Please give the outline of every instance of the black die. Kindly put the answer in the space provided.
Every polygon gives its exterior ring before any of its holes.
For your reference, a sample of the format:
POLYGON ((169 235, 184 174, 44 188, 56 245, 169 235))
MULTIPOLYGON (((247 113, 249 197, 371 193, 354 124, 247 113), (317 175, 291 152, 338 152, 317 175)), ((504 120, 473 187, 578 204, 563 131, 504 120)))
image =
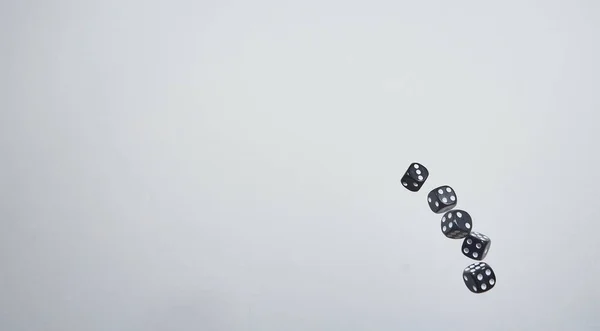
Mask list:
POLYGON ((454 239, 460 239, 464 238, 471 232, 472 224, 472 219, 470 215, 465 211, 461 210, 454 210, 448 212, 442 217, 441 222, 441 229, 444 235, 449 238, 454 239))
POLYGON ((435 213, 443 213, 450 210, 454 208, 457 204, 458 199, 456 194, 450 186, 445 185, 434 189, 428 195, 428 203, 431 210, 435 213))
POLYGON ((470 232, 465 238, 462 245, 462 253, 466 256, 472 259, 481 261, 485 258, 488 252, 491 245, 491 241, 490 238, 483 234, 476 232, 470 232))
POLYGON ((471 292, 476 293, 483 293, 488 291, 494 287, 496 283, 496 276, 494 272, 491 267, 487 264, 483 262, 478 262, 470 265, 465 268, 463 272, 463 279, 467 287, 471 292))
POLYGON ((426 167, 421 164, 417 163, 412 163, 409 167, 404 175, 401 180, 403 186, 409 190, 415 192, 419 191, 422 186, 428 178, 429 173, 426 167))

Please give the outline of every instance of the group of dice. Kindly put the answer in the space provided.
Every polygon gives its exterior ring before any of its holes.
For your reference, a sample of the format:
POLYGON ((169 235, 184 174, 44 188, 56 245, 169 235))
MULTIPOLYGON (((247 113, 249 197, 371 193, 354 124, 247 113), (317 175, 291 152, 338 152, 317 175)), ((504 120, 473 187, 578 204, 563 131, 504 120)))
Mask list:
MULTIPOLYGON (((447 238, 454 239, 463 239, 462 248, 463 255, 478 262, 471 264, 465 268, 462 275, 465 284, 470 291, 474 293, 480 293, 487 292, 496 285, 496 277, 494 272, 490 266, 482 261, 486 256, 489 250, 491 243, 490 238, 483 234, 472 231, 473 225, 473 221, 470 215, 465 210, 454 209, 458 201, 458 197, 455 191, 449 185, 442 185, 430 191, 427 197, 428 204, 431 210, 437 214, 443 214, 441 221, 441 231, 447 238)), ((402 185, 412 192, 418 192, 421 188, 429 176, 427 168, 418 163, 412 163, 407 170, 401 179, 402 185)))

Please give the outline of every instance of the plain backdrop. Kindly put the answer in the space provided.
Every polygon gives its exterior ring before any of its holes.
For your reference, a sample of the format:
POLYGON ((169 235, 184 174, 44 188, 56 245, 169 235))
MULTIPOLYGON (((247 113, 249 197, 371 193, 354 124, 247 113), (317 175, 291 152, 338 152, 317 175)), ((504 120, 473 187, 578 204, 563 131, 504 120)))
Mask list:
POLYGON ((596 1, 274 1, 2 0, 0 12, 0 331, 122 331, 471 330, 600 330, 600 210, 600 127, 600 3, 596 1), (440 216, 428 210, 427 191, 447 183, 458 192, 458 207, 472 214, 475 230, 489 235, 493 243, 486 260, 497 273, 497 286, 485 294, 472 294, 462 282, 462 269, 473 261, 460 254, 461 241, 444 238, 440 230, 440 216), (420 193, 404 190, 399 178, 413 160, 428 166, 431 175, 420 193))

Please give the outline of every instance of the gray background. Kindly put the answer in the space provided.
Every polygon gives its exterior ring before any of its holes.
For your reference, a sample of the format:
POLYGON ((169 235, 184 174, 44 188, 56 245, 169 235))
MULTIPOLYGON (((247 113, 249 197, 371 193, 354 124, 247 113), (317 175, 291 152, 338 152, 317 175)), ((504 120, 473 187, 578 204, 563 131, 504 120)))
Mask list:
POLYGON ((600 70, 600 3, 596 1, 168 1, 3 1, 0 6, 1 61, 0 94, 0 329, 8 331, 43 330, 260 330, 599 330, 600 324, 599 174, 598 121, 600 70), (426 192, 438 184, 451 184, 459 194, 459 206, 472 214, 476 228, 494 240, 487 260, 499 276, 496 288, 484 295, 472 295, 462 283, 461 270, 471 262, 460 253, 460 241, 445 239, 439 229, 439 217, 427 209, 426 192), (400 175, 413 160, 426 164, 432 175, 420 193, 407 192, 399 183, 400 175))

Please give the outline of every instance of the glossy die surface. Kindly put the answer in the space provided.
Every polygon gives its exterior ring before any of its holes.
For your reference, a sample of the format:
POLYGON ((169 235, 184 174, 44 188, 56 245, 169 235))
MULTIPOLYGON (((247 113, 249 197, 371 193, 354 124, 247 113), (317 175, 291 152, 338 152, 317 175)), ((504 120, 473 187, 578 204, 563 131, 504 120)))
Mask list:
POLYGON ((496 276, 493 270, 489 265, 484 262, 478 262, 470 265, 465 268, 463 272, 463 280, 465 284, 470 291, 474 293, 483 293, 488 291, 494 287, 496 283, 496 276))
POLYGON ((429 175, 429 173, 426 167, 419 163, 412 163, 408 168, 403 176, 401 180, 402 185, 409 190, 415 192, 419 191, 427 179, 429 175))
POLYGON ((429 193, 427 198, 428 204, 431 210, 435 213, 444 213, 454 208, 457 204, 458 198, 454 190, 450 186, 444 185, 434 189, 429 193))
POLYGON ((444 214, 441 220, 441 228, 442 232, 447 238, 456 239, 460 239, 464 238, 471 232, 472 226, 472 218, 466 211, 462 210, 453 210, 444 214))
POLYGON ((462 253, 466 256, 472 259, 481 261, 486 257, 491 245, 491 239, 487 236, 483 234, 476 232, 471 231, 465 238, 462 245, 462 253))

